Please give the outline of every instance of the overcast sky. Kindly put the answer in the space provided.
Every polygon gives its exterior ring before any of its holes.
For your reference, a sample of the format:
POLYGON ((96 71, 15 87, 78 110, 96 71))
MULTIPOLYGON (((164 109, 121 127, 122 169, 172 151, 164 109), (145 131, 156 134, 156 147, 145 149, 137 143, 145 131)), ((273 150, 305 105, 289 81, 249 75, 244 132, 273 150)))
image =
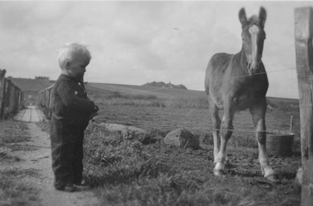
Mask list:
POLYGON ((85 75, 85 81, 95 82, 140 85, 148 82, 157 81, 170 82, 174 84, 184 84, 188 89, 197 90, 204 90, 204 77, 207 64, 211 56, 216 52, 238 53, 241 48, 241 26, 238 19, 238 11, 244 6, 248 17, 258 13, 261 5, 267 10, 267 20, 265 24, 266 38, 263 59, 269 77, 270 85, 268 96, 298 98, 298 92, 295 65, 294 30, 294 7, 313 6, 313 2, 267 1, 249 2, 245 1, 239 2, 230 1, 226 2, 212 1, 177 1, 173 2, 159 1, 134 1, 124 2, 102 1, 64 2, 60 1, 42 2, 10 2, 0 1, 0 39, 1 43, 0 52, 0 69, 7 69, 7 76, 30 78, 37 76, 47 76, 54 80, 61 74, 56 60, 58 48, 66 42, 81 42, 87 44, 92 55, 92 59, 85 75))

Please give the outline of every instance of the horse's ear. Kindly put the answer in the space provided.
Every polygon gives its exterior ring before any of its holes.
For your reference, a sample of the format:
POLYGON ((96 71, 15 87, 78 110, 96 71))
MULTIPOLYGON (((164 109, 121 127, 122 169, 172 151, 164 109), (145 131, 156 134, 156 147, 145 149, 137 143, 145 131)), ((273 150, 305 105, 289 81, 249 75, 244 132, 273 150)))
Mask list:
POLYGON ((246 25, 247 21, 246 13, 244 8, 242 8, 239 12, 239 19, 242 25, 242 26, 246 25))
POLYGON ((260 8, 259 17, 260 23, 262 27, 264 27, 267 16, 266 10, 262 7, 260 8))

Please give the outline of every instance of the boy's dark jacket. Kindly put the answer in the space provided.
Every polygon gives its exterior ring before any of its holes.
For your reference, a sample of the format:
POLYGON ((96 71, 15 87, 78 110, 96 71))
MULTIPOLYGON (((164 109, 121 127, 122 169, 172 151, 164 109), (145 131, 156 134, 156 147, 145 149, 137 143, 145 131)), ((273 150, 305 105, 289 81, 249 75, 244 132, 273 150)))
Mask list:
POLYGON ((87 125, 91 114, 95 111, 95 105, 92 101, 87 98, 87 94, 84 87, 83 83, 69 76, 61 74, 58 79, 55 83, 52 89, 52 100, 51 104, 52 112, 53 117, 58 119, 62 122, 64 126, 71 124, 80 125, 87 125))

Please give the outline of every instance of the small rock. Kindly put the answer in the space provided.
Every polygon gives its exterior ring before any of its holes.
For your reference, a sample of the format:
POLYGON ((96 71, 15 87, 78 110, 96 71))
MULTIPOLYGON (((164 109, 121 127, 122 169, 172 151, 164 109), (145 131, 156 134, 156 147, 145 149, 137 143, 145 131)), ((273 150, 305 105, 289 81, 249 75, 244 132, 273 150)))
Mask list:
POLYGON ((199 139, 193 134, 187 130, 182 128, 178 129, 177 129, 167 134, 165 138, 164 139, 164 143, 170 145, 176 146, 182 148, 189 148, 198 149, 200 148, 199 143, 199 139))

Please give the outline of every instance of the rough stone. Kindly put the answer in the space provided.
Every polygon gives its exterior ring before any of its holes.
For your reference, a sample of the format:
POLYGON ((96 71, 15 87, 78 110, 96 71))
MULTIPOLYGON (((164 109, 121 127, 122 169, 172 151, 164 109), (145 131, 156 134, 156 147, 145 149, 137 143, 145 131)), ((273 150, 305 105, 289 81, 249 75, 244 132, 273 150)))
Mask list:
POLYGON ((170 145, 176 146, 182 148, 189 148, 198 149, 200 148, 199 143, 199 139, 193 134, 187 130, 182 128, 178 128, 180 129, 177 129, 168 133, 164 139, 164 143, 170 145))

